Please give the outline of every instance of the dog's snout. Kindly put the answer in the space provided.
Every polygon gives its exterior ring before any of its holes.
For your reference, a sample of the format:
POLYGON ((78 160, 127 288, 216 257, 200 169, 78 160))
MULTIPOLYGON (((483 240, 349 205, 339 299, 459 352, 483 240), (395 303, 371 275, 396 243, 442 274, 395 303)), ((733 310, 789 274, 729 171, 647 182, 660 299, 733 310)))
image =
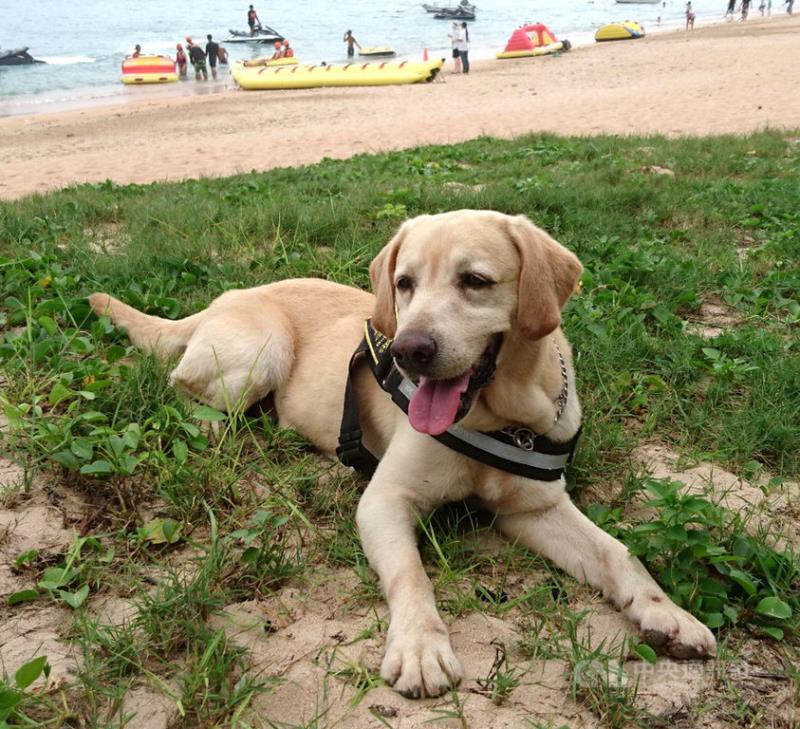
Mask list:
POLYGON ((437 352, 438 347, 435 339, 427 334, 416 332, 407 332, 398 336, 391 345, 391 352, 399 366, 419 371, 423 370, 431 364, 437 352))

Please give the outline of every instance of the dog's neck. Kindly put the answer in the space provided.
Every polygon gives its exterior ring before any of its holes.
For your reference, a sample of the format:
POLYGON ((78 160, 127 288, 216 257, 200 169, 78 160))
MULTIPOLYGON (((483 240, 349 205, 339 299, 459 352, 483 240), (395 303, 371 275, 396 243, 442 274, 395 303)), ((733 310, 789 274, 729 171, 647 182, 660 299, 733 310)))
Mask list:
POLYGON ((491 383, 480 392, 475 405, 463 424, 468 427, 480 430, 495 430, 510 426, 525 426, 538 434, 547 435, 554 440, 568 440, 578 430, 580 418, 580 409, 575 391, 568 344, 558 330, 538 341, 531 341, 513 332, 507 335, 497 361, 497 370, 491 383), (558 398, 565 384, 561 366, 562 357, 566 364, 566 378, 567 398, 563 413, 558 417, 558 398))

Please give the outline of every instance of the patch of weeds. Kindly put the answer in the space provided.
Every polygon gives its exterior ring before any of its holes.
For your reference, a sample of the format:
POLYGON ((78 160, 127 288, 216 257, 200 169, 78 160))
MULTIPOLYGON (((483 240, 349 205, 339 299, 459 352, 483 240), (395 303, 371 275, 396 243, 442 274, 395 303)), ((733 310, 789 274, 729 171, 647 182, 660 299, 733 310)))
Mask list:
POLYGON ((570 694, 572 699, 583 704, 595 714, 602 725, 611 729, 622 729, 632 724, 641 727, 647 726, 645 713, 635 705, 639 683, 631 683, 623 669, 627 648, 623 642, 616 655, 607 651, 604 641, 595 647, 591 647, 591 636, 588 632, 582 640, 576 632, 583 617, 583 613, 569 615, 564 627, 571 646, 566 659, 570 673, 570 694))
MULTIPOLYGON (((58 565, 45 567, 35 589, 28 589, 11 594, 8 598, 9 605, 15 605, 35 600, 42 594, 47 595, 50 599, 62 602, 74 609, 82 607, 89 595, 91 586, 97 586, 105 568, 114 559, 114 547, 105 547, 99 536, 87 536, 74 539, 62 561, 58 565)), ((31 550, 18 556, 15 564, 16 570, 35 563, 38 554, 36 550, 31 550)))
POLYGON ((427 722, 433 724, 440 722, 457 722, 461 729, 469 729, 469 724, 466 712, 466 707, 469 697, 461 695, 456 687, 451 687, 449 697, 452 707, 433 707, 431 713, 435 716, 427 722))
POLYGON ((44 676, 46 682, 50 672, 50 667, 45 656, 39 656, 27 662, 17 669, 12 680, 8 678, 0 679, 0 726, 7 727, 10 723, 28 725, 32 725, 37 722, 27 712, 38 703, 38 699, 27 690, 39 677, 44 676))
POLYGON ((238 567, 233 575, 228 574, 226 581, 230 586, 249 594, 262 594, 278 585, 300 569, 299 554, 294 561, 289 558, 285 527, 290 521, 289 516, 274 513, 262 509, 256 513, 245 527, 234 531, 222 539, 224 544, 238 544, 243 548, 237 559, 238 567))
POLYGON ((203 641, 194 641, 187 652, 185 667, 181 680, 182 688, 181 703, 185 710, 183 725, 187 727, 204 726, 234 725, 256 695, 267 689, 264 683, 252 677, 248 671, 247 650, 230 642, 223 629, 214 633, 207 635, 203 641))
MULTIPOLYGON (((327 674, 353 687, 356 691, 350 701, 351 708, 357 706, 368 692, 380 686, 383 682, 379 675, 375 673, 358 661, 350 659, 341 660, 339 667, 333 668, 328 668, 327 674)), ((336 658, 334 648, 334 654, 329 661, 330 665, 336 658)))
POLYGON ((780 641, 796 643, 800 635, 800 558, 790 550, 778 551, 766 543, 766 535, 751 535, 746 528, 746 518, 738 513, 732 513, 700 496, 683 492, 684 483, 646 478, 633 490, 646 492, 651 496, 645 505, 655 510, 655 516, 648 522, 629 525, 621 523, 622 510, 593 504, 586 512, 596 523, 621 540, 635 556, 640 557, 673 601, 701 619, 712 629, 741 625, 780 641))
POLYGON ((501 706, 511 694, 519 685, 526 672, 518 666, 512 665, 509 659, 506 646, 500 640, 493 640, 491 644, 495 650, 495 657, 486 677, 476 679, 480 692, 489 697, 496 706, 501 706))

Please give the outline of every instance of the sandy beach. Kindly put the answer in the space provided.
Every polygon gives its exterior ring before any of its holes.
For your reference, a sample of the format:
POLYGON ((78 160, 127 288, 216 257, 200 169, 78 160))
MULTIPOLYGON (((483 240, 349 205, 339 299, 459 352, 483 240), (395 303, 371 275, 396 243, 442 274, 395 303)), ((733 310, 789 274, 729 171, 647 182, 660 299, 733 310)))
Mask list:
POLYGON ((714 25, 687 32, 666 33, 641 40, 583 47, 559 57, 475 62, 470 76, 447 74, 439 81, 427 85, 264 92, 225 91, 206 95, 143 95, 140 102, 0 119, 0 198, 16 198, 76 183, 110 179, 122 183, 185 179, 312 163, 324 157, 344 158, 353 154, 440 143, 454 143, 484 134, 505 137, 541 131, 583 135, 606 133, 684 135, 743 133, 763 128, 800 128, 800 99, 796 87, 800 18, 782 16, 714 25))

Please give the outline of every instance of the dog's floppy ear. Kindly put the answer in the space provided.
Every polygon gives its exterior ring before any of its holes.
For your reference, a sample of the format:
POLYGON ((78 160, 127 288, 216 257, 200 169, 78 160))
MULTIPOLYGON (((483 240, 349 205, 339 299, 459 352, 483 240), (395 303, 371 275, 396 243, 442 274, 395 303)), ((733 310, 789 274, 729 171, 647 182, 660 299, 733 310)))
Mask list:
POLYGON ((574 254, 533 224, 524 216, 517 216, 510 219, 510 236, 518 252, 521 264, 518 287, 517 322, 521 332, 527 339, 538 340, 552 332, 560 325, 562 308, 575 289, 584 267, 574 254))
POLYGON ((372 319, 373 327, 389 338, 393 338, 396 332, 395 302, 394 291, 394 276, 397 257, 400 246, 407 233, 408 222, 404 222, 395 235, 383 248, 370 265, 369 272, 372 288, 376 298, 372 319))

